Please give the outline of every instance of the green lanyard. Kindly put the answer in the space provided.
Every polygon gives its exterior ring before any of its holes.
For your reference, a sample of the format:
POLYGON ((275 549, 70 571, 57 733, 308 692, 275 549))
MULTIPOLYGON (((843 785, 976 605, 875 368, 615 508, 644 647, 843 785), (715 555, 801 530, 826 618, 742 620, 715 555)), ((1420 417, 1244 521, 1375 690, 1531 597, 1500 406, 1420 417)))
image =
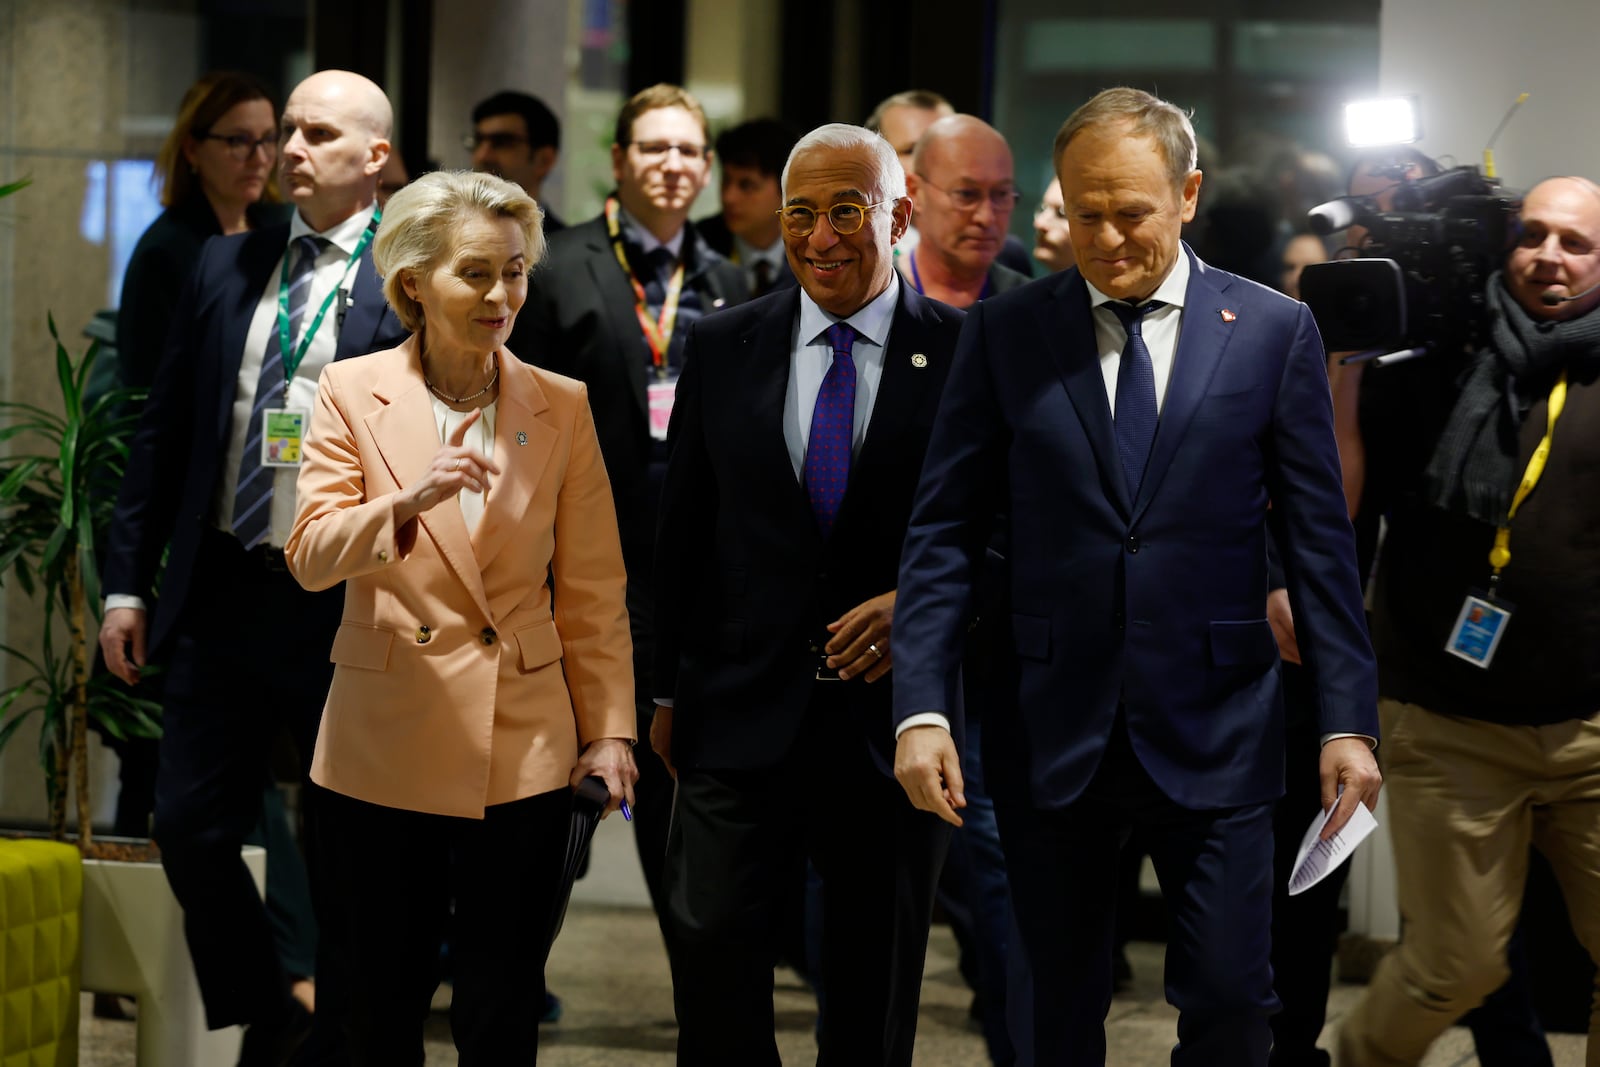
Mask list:
POLYGON ((361 257, 370 243, 381 219, 381 209, 377 209, 346 263, 339 281, 326 296, 308 328, 304 330, 299 346, 294 345, 289 310, 290 280, 290 256, 286 250, 281 268, 277 318, 284 369, 284 402, 287 407, 290 384, 327 312, 339 295, 353 267, 361 257))

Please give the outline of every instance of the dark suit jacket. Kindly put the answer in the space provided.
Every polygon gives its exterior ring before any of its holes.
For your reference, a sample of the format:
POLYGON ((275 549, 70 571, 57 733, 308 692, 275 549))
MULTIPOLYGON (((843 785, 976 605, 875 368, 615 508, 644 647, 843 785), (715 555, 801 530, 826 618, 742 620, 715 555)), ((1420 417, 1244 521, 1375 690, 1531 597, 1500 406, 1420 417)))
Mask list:
MULTIPOLYGON (((701 220, 693 224, 707 244, 720 255, 737 264, 735 238, 725 223, 723 214, 719 213, 701 220)), ((769 292, 797 286, 798 282, 784 257, 781 268, 773 279, 769 292)))
MULTIPOLYGON (((131 448, 110 531, 103 592, 147 596, 167 544, 172 548, 149 632, 149 652, 153 657, 167 639, 187 597, 200 538, 212 521, 214 499, 225 459, 239 371, 251 318, 288 242, 288 222, 243 234, 217 238, 206 243, 172 319, 174 325, 131 448)), ((340 330, 335 358, 341 359, 398 344, 406 334, 385 303, 368 249, 358 267, 350 303, 340 330)))
POLYGON ((889 685, 815 680, 827 624, 861 602, 895 588, 901 544, 918 475, 964 313, 921 297, 903 283, 889 336, 880 391, 833 530, 824 542, 785 445, 782 423, 799 289, 773 294, 695 325, 672 421, 672 452, 663 496, 656 571, 656 695, 674 697, 673 760, 681 768, 758 768, 778 763, 794 741, 816 686, 823 685, 863 724, 880 753, 892 751, 889 685))
MULTIPOLYGON (((507 347, 523 361, 585 381, 616 503, 625 554, 647 553, 654 534, 654 502, 648 490, 647 474, 654 443, 649 433, 647 386, 649 350, 636 317, 634 293, 613 252, 603 216, 551 235, 546 260, 530 279, 528 300, 516 320, 507 347)), ((747 293, 741 270, 710 251, 690 224, 684 238, 685 286, 700 293, 707 312, 743 301, 747 293)))
POLYGON ((1285 562, 1302 655, 1316 685, 1320 731, 1376 734, 1376 685, 1334 441, 1323 349, 1308 308, 1276 293, 1206 266, 1186 251, 1192 266, 1178 347, 1148 467, 1137 498, 1129 499, 1117 449, 1084 279, 1074 268, 984 301, 969 314, 930 449, 907 539, 895 620, 896 716, 949 709, 966 616, 995 513, 1008 516, 1014 700, 990 709, 984 739, 991 792, 1056 809, 1075 800, 1093 775, 1122 705, 1135 751, 1162 791, 1185 808, 1214 808, 1271 801, 1284 789, 1284 738, 1275 641, 1264 615, 1268 588, 1266 526, 1271 523, 1285 562))
MULTIPOLYGON (((173 314, 206 240, 223 232, 208 198, 197 191, 187 200, 164 211, 140 237, 125 272, 117 319, 117 351, 121 382, 128 387, 148 388, 152 384, 164 349, 173 314)), ((291 208, 286 205, 257 203, 248 212, 253 229, 289 221, 291 208)))

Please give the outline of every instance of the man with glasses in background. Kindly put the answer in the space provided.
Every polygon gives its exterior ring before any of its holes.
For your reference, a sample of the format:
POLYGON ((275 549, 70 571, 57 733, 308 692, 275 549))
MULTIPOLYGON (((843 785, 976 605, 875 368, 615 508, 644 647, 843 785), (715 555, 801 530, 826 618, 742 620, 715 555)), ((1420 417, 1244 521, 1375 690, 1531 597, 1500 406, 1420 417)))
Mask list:
MULTIPOLYGON (((679 86, 659 83, 636 94, 620 110, 611 151, 616 186, 599 216, 552 235, 545 262, 531 274, 527 301, 515 322, 507 347, 523 360, 585 381, 614 498, 628 579, 627 599, 632 629, 639 737, 648 735, 652 691, 649 669, 653 640, 648 607, 659 496, 666 463, 666 435, 689 327, 703 316, 748 297, 743 272, 710 249, 687 219, 692 205, 709 180, 712 156, 706 120, 699 101, 679 86)), ((672 782, 660 762, 641 745, 633 824, 642 867, 658 919, 664 912, 662 873, 672 806, 672 782)))
POLYGON ((544 231, 548 235, 565 228, 566 224, 552 213, 542 194, 542 184, 557 162, 560 148, 560 123, 549 107, 539 98, 521 92, 502 91, 479 103, 472 111, 473 131, 463 139, 463 146, 472 153, 473 170, 492 174, 517 183, 544 209, 544 231))
POLYGON ((963 313, 918 295, 893 269, 891 248, 905 234, 912 208, 890 143, 864 128, 834 123, 802 137, 784 167, 782 223, 788 263, 800 284, 694 325, 675 413, 658 543, 654 748, 678 774, 678 790, 667 866, 679 1064, 776 1064, 772 984, 774 922, 809 858, 822 881, 819 1063, 909 1067, 934 888, 949 833, 931 814, 914 810, 889 775, 891 630, 900 547, 928 435, 950 365, 963 313))
POLYGON ((966 308, 982 298, 1017 287, 1030 277, 997 263, 1019 194, 1015 184, 1012 155, 1004 137, 983 121, 970 115, 949 115, 930 124, 912 151, 912 167, 906 179, 922 238, 917 247, 900 260, 901 271, 918 292, 956 307, 966 308))

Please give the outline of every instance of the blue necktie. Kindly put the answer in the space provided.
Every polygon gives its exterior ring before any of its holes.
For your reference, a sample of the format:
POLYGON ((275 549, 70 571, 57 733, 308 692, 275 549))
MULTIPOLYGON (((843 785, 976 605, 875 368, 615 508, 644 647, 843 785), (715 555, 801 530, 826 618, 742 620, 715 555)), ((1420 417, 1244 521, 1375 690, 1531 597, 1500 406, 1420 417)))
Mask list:
POLYGON ((1130 498, 1137 498, 1157 426, 1158 414, 1152 358, 1141 332, 1142 317, 1147 313, 1166 305, 1160 301, 1149 301, 1137 308, 1119 301, 1106 304, 1117 316, 1128 337, 1121 356, 1115 392, 1115 433, 1130 498))
POLYGON ((839 323, 827 328, 826 337, 833 351, 832 362, 817 393, 804 465, 805 487, 824 539, 830 533, 847 487, 851 461, 856 383, 856 370, 852 356, 852 347, 857 334, 849 324, 839 323))
MULTIPOLYGON (((232 530, 247 550, 261 543, 269 533, 275 468, 262 466, 261 459, 264 413, 267 409, 284 406, 285 375, 280 330, 274 316, 256 390, 240 466, 232 516, 232 530)), ((291 263, 289 301, 290 334, 298 345, 300 328, 308 302, 316 259, 328 242, 314 234, 296 238, 287 254, 297 257, 291 263)))

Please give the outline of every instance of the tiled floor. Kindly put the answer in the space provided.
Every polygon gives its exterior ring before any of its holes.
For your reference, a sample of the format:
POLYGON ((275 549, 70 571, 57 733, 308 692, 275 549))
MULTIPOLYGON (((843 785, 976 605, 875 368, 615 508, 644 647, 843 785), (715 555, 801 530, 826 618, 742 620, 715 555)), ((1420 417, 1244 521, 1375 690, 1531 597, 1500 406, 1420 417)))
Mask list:
MULTIPOLYGON (((655 922, 647 907, 627 828, 619 819, 603 823, 590 875, 580 885, 548 969, 549 984, 562 998, 566 1009, 560 1023, 542 1029, 541 1067, 588 1067, 594 1065, 665 1067, 673 1063, 674 1029, 668 973, 655 922)), ((918 1067, 982 1067, 987 1061, 981 1039, 966 1015, 971 996, 956 971, 954 944, 946 928, 933 931, 924 983, 916 1061, 918 1067)), ((1136 943, 1129 948, 1135 974, 1132 988, 1115 1000, 1108 1021, 1108 1063, 1117 1067, 1157 1067, 1166 1063, 1174 1040, 1175 1012, 1163 1001, 1160 977, 1162 945, 1136 943)), ((811 1034, 815 1002, 790 973, 779 971, 776 997, 779 1051, 790 1066, 814 1063, 815 1047, 811 1034)), ((92 1020, 85 1000, 82 1067, 133 1067, 133 1024, 92 1020)), ((1425 1062, 1426 1067, 1471 1067, 1477 1063, 1466 1031, 1454 1030, 1438 1042, 1425 1062)), ((428 1031, 427 1066, 439 1067, 456 1063, 445 1015, 435 1013, 428 1031)), ((1552 1037, 1556 1067, 1583 1067, 1584 1039, 1576 1034, 1552 1037)), ((1330 1001, 1329 1030, 1362 992, 1355 986, 1336 986, 1330 1001)))

